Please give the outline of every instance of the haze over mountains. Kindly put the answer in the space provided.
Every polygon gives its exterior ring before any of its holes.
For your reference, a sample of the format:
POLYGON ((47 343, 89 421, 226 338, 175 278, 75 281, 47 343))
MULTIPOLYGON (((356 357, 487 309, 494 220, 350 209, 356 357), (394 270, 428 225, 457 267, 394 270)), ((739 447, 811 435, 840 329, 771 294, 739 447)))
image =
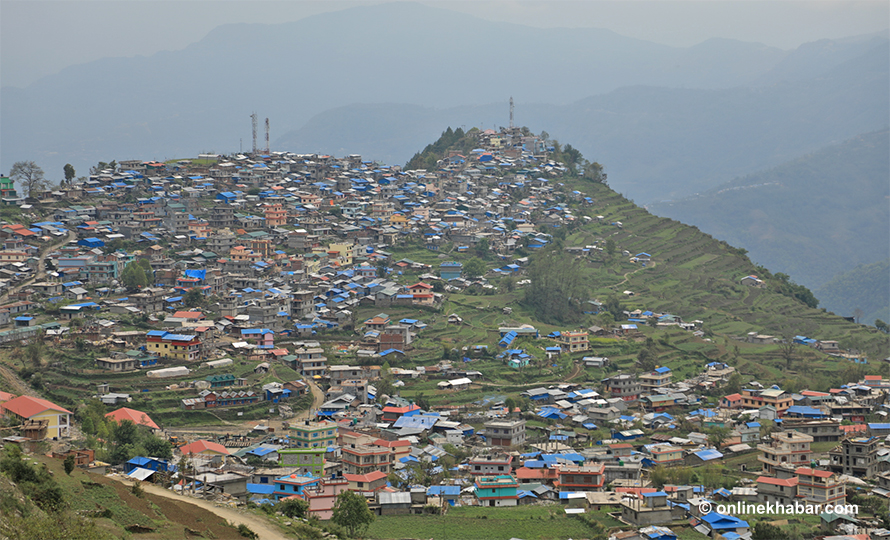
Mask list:
MULTIPOLYGON (((815 41, 790 50, 726 39, 713 39, 683 49, 626 37, 604 29, 544 29, 490 21, 410 2, 351 8, 281 24, 236 24, 221 26, 187 48, 146 57, 110 58, 68 68, 24 88, 0 88, 0 164, 5 173, 15 161, 34 160, 55 180, 62 177, 62 165, 72 162, 80 176, 100 160, 188 158, 202 152, 231 152, 251 149, 250 113, 271 119, 272 149, 308 153, 360 153, 366 158, 401 165, 449 126, 489 128, 508 124, 508 98, 516 100, 516 123, 574 146, 607 168, 610 186, 641 204, 678 200, 714 189, 736 178, 763 172, 832 145, 887 128, 890 115, 890 43, 887 32, 844 39, 815 41)), ((836 234, 844 258, 825 261, 831 242, 809 236, 744 237, 745 225, 728 219, 720 224, 700 201, 736 201, 717 196, 652 207, 750 250, 754 258, 816 290, 841 271, 886 258, 887 229, 879 218, 867 234, 836 234), (779 239, 794 245, 795 257, 783 261, 766 253, 787 253, 779 239), (730 225, 740 227, 733 238, 724 233, 730 225)), ((860 207, 852 190, 840 189, 824 184, 841 228, 851 224, 860 207)), ((887 180, 871 171, 860 178, 870 194, 887 180)), ((805 231, 822 231, 808 220, 821 218, 815 213, 793 214, 805 231)), ((794 189, 808 193, 807 173, 800 173, 787 204, 796 204, 794 189)), ((887 144, 874 147, 870 162, 889 159, 887 144)), ((857 152, 853 145, 841 145, 836 152, 857 152)), ((752 199, 744 204, 769 206, 769 202, 752 199)))
POLYGON ((607 166, 614 186, 641 202, 680 196, 709 187, 708 183, 774 165, 833 142, 887 125, 887 86, 886 35, 809 44, 793 51, 717 38, 689 48, 677 48, 629 38, 601 29, 542 29, 489 21, 417 4, 397 3, 355 8, 282 24, 223 25, 184 50, 134 58, 110 58, 63 70, 24 89, 2 88, 2 166, 23 159, 34 159, 53 175, 61 176, 61 166, 69 161, 81 172, 102 159, 186 157, 202 151, 229 152, 251 147, 249 113, 270 118, 275 149, 309 152, 346 147, 350 137, 365 140, 352 149, 372 158, 402 163, 449 124, 490 127, 507 124, 507 99, 512 95, 517 103, 517 121, 570 143, 607 166), (419 119, 406 105, 430 108, 419 119), (739 140, 752 140, 753 147, 737 149, 739 140), (722 127, 727 131, 715 137, 710 131, 722 127), (396 104, 383 113, 382 104, 396 104), (821 84, 807 84, 816 76, 821 84))
MULTIPOLYGON (((726 89, 693 89, 644 86, 629 86, 564 105, 518 104, 517 121, 535 131, 546 130, 550 135, 581 150, 584 155, 605 165, 614 188, 640 203, 676 198, 707 190, 734 177, 779 164, 819 148, 887 125, 890 56, 885 38, 877 40, 884 45, 870 46, 859 56, 828 69, 815 78, 763 87, 737 87, 726 89)), ((503 126, 507 117, 506 101, 494 104, 439 109, 402 104, 351 105, 323 112, 300 129, 278 139, 274 147, 290 149, 313 148, 333 154, 347 147, 368 156, 380 156, 391 162, 404 162, 423 147, 415 141, 433 140, 446 125, 493 126, 479 120, 487 118, 503 126)), ((798 56, 801 64, 809 64, 810 57, 798 56)))
POLYGON ((657 214, 693 224, 730 244, 748 249, 751 259, 775 272, 786 273, 815 292, 823 307, 842 315, 851 316, 857 308, 864 312, 863 321, 871 323, 877 318, 890 321, 890 277, 887 262, 890 257, 890 213, 887 208, 890 203, 890 132, 883 130, 858 136, 773 168, 731 181, 701 195, 678 201, 652 205, 648 208, 657 214))

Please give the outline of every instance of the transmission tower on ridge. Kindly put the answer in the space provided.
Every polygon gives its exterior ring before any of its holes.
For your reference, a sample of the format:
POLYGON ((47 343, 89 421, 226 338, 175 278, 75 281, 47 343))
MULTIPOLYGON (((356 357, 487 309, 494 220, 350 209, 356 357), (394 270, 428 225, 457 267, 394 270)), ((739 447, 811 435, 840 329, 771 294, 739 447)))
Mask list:
POLYGON ((253 112, 250 117, 252 122, 252 150, 254 154, 257 152, 257 113, 253 112))
POLYGON ((514 102, 512 96, 510 97, 509 106, 509 125, 510 129, 513 129, 514 125, 514 102))
POLYGON ((270 152, 270 124, 268 116, 265 120, 265 153, 268 155, 270 152))

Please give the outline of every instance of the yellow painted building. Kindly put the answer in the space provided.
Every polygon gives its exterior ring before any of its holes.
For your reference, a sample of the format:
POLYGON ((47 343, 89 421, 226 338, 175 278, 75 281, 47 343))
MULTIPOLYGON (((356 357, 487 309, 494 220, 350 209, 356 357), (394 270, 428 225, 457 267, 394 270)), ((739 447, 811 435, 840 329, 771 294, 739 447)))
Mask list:
POLYGON ((193 362, 201 359, 201 342, 196 335, 187 335, 175 334, 163 331, 151 331, 147 333, 146 344, 146 350, 150 353, 165 357, 173 358, 186 362, 193 362))
POLYGON ((341 264, 349 266, 353 264, 354 244, 350 243, 331 243, 328 249, 328 254, 332 256, 332 252, 337 252, 336 256, 341 264))
POLYGON ((7 416, 11 415, 23 421, 45 421, 47 425, 46 438, 52 438, 69 437, 71 424, 70 418, 71 412, 53 403, 46 400, 29 396, 20 396, 2 404, 2 409, 7 416))

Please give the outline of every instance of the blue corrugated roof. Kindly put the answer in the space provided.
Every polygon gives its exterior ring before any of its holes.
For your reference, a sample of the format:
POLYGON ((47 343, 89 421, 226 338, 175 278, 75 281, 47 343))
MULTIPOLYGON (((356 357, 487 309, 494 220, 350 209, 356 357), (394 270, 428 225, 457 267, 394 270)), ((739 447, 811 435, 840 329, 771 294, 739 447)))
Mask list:
POLYGON ((275 452, 276 450, 270 448, 264 447, 258 447, 245 453, 261 457, 271 453, 275 452))
POLYGON ((704 461, 707 461, 717 459, 721 459, 724 455, 715 449, 706 449, 696 452, 695 451, 695 455, 704 461))

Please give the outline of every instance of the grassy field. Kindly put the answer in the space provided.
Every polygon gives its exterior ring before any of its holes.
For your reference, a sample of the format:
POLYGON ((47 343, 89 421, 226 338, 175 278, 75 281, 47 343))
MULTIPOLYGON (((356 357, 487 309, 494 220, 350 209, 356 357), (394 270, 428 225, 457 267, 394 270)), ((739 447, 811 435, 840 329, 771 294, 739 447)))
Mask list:
MULTIPOLYGON (((525 506, 512 508, 457 507, 449 509, 446 515, 402 516, 379 517, 371 526, 366 537, 371 539, 418 538, 440 540, 506 540, 513 537, 519 537, 528 540, 542 540, 590 537, 591 529, 580 519, 565 514, 563 505, 548 506, 525 506)), ((620 523, 604 512, 596 512, 597 520, 607 527, 618 527, 620 523)))
POLYGON ((48 467, 64 492, 64 499, 69 509, 77 514, 94 518, 99 529, 117 538, 132 538, 137 536, 149 540, 171 540, 189 537, 200 537, 235 540, 241 537, 236 529, 223 522, 219 517, 203 509, 193 506, 183 507, 174 501, 148 494, 136 496, 125 485, 98 475, 88 473, 76 468, 70 476, 64 473, 62 460, 50 458, 39 454, 28 457, 48 467), (126 529, 135 526, 142 527, 145 532, 135 535, 126 529), (190 529, 194 533, 188 533, 185 529, 190 529))

